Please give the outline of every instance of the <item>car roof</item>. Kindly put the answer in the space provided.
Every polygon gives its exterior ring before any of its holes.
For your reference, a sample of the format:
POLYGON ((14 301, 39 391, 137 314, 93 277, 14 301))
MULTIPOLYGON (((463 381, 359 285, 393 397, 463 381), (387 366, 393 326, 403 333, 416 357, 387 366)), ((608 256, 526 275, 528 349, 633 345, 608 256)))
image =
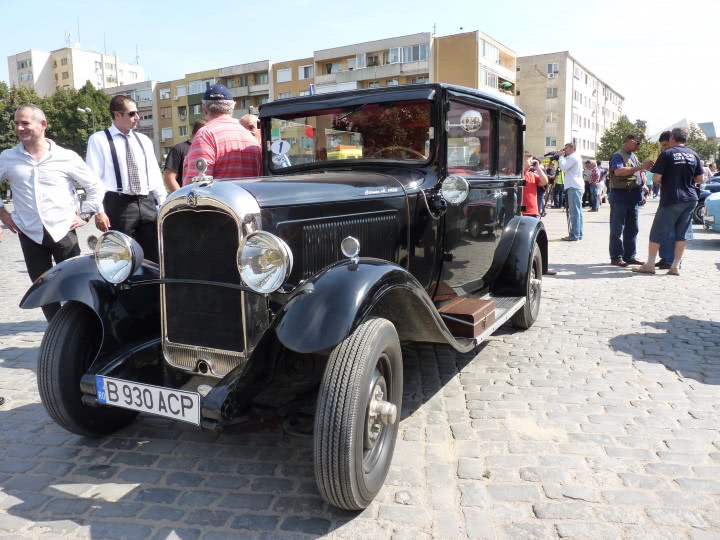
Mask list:
POLYGON ((310 96, 306 96, 277 100, 261 105, 259 115, 262 118, 273 116, 288 115, 295 113, 329 108, 358 106, 367 103, 376 103, 399 100, 424 99, 433 100, 438 92, 446 93, 460 98, 465 97, 482 100, 502 109, 511 111, 524 118, 524 113, 517 106, 498 96, 478 89, 443 83, 426 83, 420 84, 399 85, 392 87, 354 90, 317 94, 310 96))

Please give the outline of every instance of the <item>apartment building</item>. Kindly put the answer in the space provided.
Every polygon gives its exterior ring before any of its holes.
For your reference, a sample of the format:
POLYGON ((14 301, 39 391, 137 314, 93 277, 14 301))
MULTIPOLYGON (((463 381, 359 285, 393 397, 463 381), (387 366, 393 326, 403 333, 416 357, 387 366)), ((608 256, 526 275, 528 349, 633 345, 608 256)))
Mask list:
POLYGON ((623 96, 576 59, 567 51, 517 58, 517 103, 526 113, 526 124, 525 147, 537 155, 560 149, 566 142, 573 141, 583 158, 594 158, 596 150, 603 134, 622 114, 624 100, 623 96))
MULTIPOLYGON (((137 130, 147 136, 153 141, 153 145, 159 158, 159 134, 155 127, 158 114, 157 100, 155 98, 155 93, 156 81, 144 81, 142 82, 118 86, 103 90, 111 96, 120 95, 126 95, 132 98, 137 104, 139 116, 139 120, 137 130)), ((108 126, 97 126, 101 129, 108 126)))
POLYGON ((276 63, 272 67, 272 99, 280 99, 307 95, 312 85, 316 94, 346 90, 373 88, 431 82, 443 82, 483 89, 491 93, 501 94, 511 102, 514 98, 516 53, 479 31, 449 36, 434 37, 429 33, 420 33, 314 51, 313 57, 276 63))
POLYGON ((227 87, 236 103, 233 115, 236 119, 256 110, 259 105, 268 101, 270 94, 270 83, 269 78, 270 62, 265 60, 186 74, 182 79, 158 83, 155 88, 155 97, 158 109, 156 129, 159 135, 159 143, 156 147, 159 160, 164 160, 170 150, 174 145, 187 139, 190 135, 193 123, 202 116, 202 99, 207 87, 219 82, 227 87))
POLYGON ((57 89, 80 89, 89 81, 98 89, 105 89, 144 81, 144 69, 138 65, 122 63, 116 54, 110 55, 73 47, 68 47, 49 52, 31 50, 8 56, 8 68, 11 85, 31 87, 42 97, 53 94, 57 89))

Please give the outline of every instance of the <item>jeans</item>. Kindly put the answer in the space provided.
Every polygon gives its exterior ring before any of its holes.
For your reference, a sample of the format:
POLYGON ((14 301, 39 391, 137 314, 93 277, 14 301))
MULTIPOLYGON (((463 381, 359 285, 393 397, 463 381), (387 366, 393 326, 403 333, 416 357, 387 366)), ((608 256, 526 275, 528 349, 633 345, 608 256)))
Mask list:
POLYGON ((617 259, 621 259, 627 262, 635 258, 636 256, 637 235, 639 230, 638 219, 639 206, 638 203, 632 203, 612 202, 610 209, 610 235, 609 250, 611 260, 617 259))
POLYGON ((592 210, 598 210, 598 184, 589 184, 589 191, 590 205, 592 210))
POLYGON ((553 189, 553 206, 556 208, 560 208, 564 207, 565 203, 564 189, 563 184, 556 184, 553 189))
POLYGON ((571 240, 581 240, 583 236, 583 223, 582 202, 583 190, 575 188, 566 188, 565 193, 567 197, 569 212, 569 217, 570 225, 569 236, 571 240))
POLYGON ((541 216, 544 210, 544 197, 546 189, 547 189, 546 186, 537 186, 537 195, 538 211, 541 216))

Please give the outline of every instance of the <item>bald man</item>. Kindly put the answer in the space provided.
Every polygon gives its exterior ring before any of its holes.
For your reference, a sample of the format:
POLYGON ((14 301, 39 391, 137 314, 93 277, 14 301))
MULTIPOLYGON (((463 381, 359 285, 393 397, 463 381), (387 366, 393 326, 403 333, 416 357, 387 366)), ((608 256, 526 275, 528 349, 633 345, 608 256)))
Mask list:
POLYGON ((252 114, 247 114, 240 118, 240 124, 251 132, 260 144, 261 140, 260 122, 257 116, 252 114))

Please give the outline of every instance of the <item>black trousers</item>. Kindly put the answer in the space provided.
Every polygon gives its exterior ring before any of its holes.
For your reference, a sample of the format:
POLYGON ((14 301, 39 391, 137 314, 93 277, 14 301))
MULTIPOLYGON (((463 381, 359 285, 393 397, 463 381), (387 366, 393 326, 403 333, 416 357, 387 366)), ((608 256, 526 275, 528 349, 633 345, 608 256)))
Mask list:
MULTIPOLYGON (((47 231, 43 228, 43 237, 41 245, 35 242, 21 232, 19 234, 19 238, 30 280, 34 282, 43 274, 52 267, 52 258, 56 264, 72 257, 78 256, 81 252, 76 232, 72 231, 56 243, 47 231)), ((49 322, 60 308, 60 303, 53 303, 42 307, 43 313, 49 322)))
POLYGON ((142 248, 145 258, 155 262, 159 262, 158 249, 157 212, 153 196, 129 195, 113 192, 106 192, 103 203, 105 211, 110 221, 110 228, 123 233, 135 239, 142 248))

